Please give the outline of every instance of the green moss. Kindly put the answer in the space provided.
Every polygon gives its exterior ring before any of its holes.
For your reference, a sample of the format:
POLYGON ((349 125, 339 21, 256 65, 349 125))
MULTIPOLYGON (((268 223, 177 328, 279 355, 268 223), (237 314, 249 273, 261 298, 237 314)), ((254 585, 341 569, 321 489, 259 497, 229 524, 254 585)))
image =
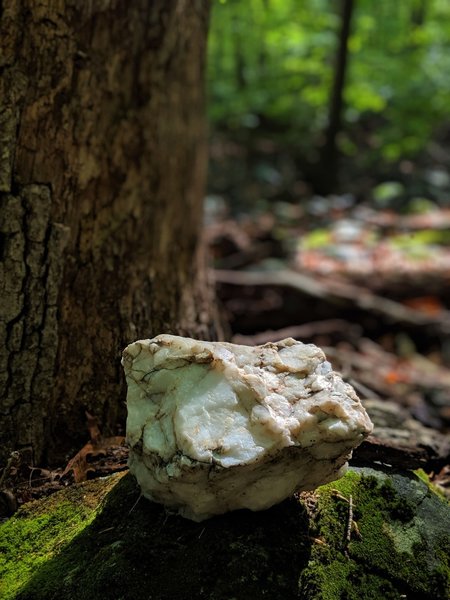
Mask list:
POLYGON ((108 478, 94 484, 92 482, 79 486, 75 486, 49 497, 45 502, 32 502, 26 505, 13 517, 0 526, 0 598, 7 600, 15 597, 17 592, 32 576, 35 570, 46 563, 91 522, 102 499, 117 480, 108 478))
POLYGON ((433 484, 430 480, 428 475, 422 470, 424 469, 418 469, 413 472, 417 475, 417 477, 423 481, 432 492, 442 497, 442 498, 446 498, 444 492, 439 487, 439 486, 433 484))
MULTIPOLYGON (((313 546, 310 565, 301 575, 300 587, 305 597, 317 600, 398 598, 405 594, 407 598, 447 598, 450 590, 449 550, 445 529, 441 525, 449 520, 450 510, 446 502, 436 495, 415 475, 388 475, 375 471, 367 477, 359 470, 349 471, 343 479, 318 489, 318 511, 314 521, 315 534, 322 543, 313 546), (350 496, 352 504, 353 518, 356 524, 348 541, 347 536, 350 512, 350 496)), ((370 473, 371 469, 365 469, 364 473, 370 473)))

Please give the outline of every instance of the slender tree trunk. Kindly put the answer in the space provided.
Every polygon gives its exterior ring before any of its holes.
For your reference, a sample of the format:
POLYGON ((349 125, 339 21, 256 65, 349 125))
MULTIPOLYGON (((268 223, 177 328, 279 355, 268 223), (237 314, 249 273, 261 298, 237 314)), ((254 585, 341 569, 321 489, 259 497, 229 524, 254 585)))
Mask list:
POLYGON ((199 238, 205 170, 205 142, 203 76, 209 3, 204 0, 105 0, 101 2, 9 0, 0 13, 0 265, 0 423, 2 456, 13 447, 27 451, 36 460, 56 460, 85 437, 85 410, 100 416, 106 429, 114 427, 124 412, 120 353, 126 342, 164 332, 210 337, 209 300, 201 273, 199 238))
POLYGON ((237 86, 239 91, 243 91, 247 86, 245 71, 245 61, 244 57, 242 44, 241 33, 237 29, 239 26, 239 21, 237 17, 234 20, 234 48, 235 58, 234 56, 235 64, 235 75, 237 86))
POLYGON ((338 155, 336 143, 337 136, 341 129, 342 123, 343 97, 348 59, 348 41, 351 29, 351 22, 354 4, 354 0, 342 0, 341 28, 339 39, 339 45, 336 60, 333 85, 330 104, 328 122, 325 139, 325 143, 322 154, 320 169, 322 176, 318 186, 321 193, 328 193, 334 190, 337 183, 338 173, 338 155))
POLYGON ((426 19, 427 9, 429 7, 429 3, 424 0, 417 0, 413 4, 411 8, 411 23, 413 26, 420 27, 424 25, 426 19))

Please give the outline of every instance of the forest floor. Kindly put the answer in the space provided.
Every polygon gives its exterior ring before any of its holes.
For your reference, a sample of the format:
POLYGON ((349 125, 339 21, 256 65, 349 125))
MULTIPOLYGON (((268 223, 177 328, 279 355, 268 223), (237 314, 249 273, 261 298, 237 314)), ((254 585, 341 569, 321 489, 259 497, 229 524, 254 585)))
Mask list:
POLYGON ((368 464, 379 461, 405 468, 423 467, 436 483, 450 493, 450 179, 448 172, 450 157, 444 149, 433 144, 417 164, 406 160, 371 179, 353 174, 351 164, 344 165, 344 192, 324 197, 314 193, 293 158, 272 142, 260 137, 249 146, 216 134, 211 147, 210 193, 206 200, 206 236, 213 258, 212 270, 227 327, 226 338, 242 344, 260 344, 290 337, 322 347, 331 363, 358 392, 375 425, 374 434, 354 454, 354 464, 368 464))
MULTIPOLYGON (((364 180, 348 192, 324 197, 313 194, 306 183, 298 178, 289 157, 274 159, 274 145, 262 143, 262 151, 248 156, 239 144, 218 137, 212 145, 210 189, 205 206, 205 233, 211 256, 211 269, 224 319, 226 338, 237 343, 255 345, 290 337, 322 347, 331 363, 356 390, 375 424, 374 434, 354 453, 353 465, 371 466, 379 462, 407 469, 421 468, 450 497, 450 209, 444 200, 450 198, 450 180, 445 179, 442 166, 425 166, 415 178, 403 182, 385 181, 371 186, 364 180), (423 197, 426 180, 433 193, 423 197)), ((124 436, 104 437, 92 415, 86 414, 86 443, 67 463, 55 469, 30 465, 19 453, 14 453, 0 479, 0 519, 13 514, 20 505, 73 484, 127 469, 127 452, 124 436)))

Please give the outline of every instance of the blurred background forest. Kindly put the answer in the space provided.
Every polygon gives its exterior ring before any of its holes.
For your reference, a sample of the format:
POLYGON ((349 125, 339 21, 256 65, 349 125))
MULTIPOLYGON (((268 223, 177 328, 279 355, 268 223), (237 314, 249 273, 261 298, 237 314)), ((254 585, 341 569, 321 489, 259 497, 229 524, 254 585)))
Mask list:
MULTIPOLYGON (((386 201, 386 195, 405 195, 404 209, 418 196, 445 204, 450 183, 446 172, 450 134, 450 4, 445 0, 403 0, 399 2, 360 0, 341 2, 322 0, 299 2, 292 0, 224 0, 215 2, 209 41, 209 114, 214 134, 245 145, 255 153, 268 154, 271 145, 277 147, 278 160, 261 161, 249 172, 243 168, 234 176, 248 177, 274 184, 282 177, 289 186, 282 196, 295 201, 305 195, 304 186, 294 185, 298 180, 321 192, 335 178, 325 152, 334 134, 337 150, 342 158, 339 173, 342 188, 360 195, 393 175, 406 187, 400 194, 400 187, 374 192, 375 200, 386 201), (426 173, 418 172, 420 166, 427 168, 426 173)), ((242 191, 230 197, 240 203, 248 196, 242 191)), ((410 208, 417 208, 417 200, 410 208)))
POLYGON ((206 203, 206 232, 213 258, 220 302, 234 341, 245 343, 262 343, 288 336, 322 345, 331 361, 358 390, 378 427, 376 434, 415 451, 425 451, 435 462, 436 472, 448 462, 448 443, 436 433, 448 434, 450 423, 450 7, 448 0, 356 0, 299 2, 295 0, 219 0, 214 3, 209 39, 208 76, 210 136, 209 188, 206 203))

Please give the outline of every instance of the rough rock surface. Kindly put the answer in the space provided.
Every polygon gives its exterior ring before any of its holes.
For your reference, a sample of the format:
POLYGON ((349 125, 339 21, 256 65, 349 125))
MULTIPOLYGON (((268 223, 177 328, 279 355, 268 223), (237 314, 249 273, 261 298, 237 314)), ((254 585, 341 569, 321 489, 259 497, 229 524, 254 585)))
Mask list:
POLYGON ((266 509, 300 490, 311 490, 342 475, 352 451, 372 429, 370 420, 352 388, 335 373, 319 348, 289 339, 256 347, 198 341, 169 335, 161 335, 153 339, 137 341, 125 348, 123 360, 128 386, 127 440, 130 446, 130 470, 136 477, 145 496, 197 521, 232 510, 243 508, 254 510, 266 509))

